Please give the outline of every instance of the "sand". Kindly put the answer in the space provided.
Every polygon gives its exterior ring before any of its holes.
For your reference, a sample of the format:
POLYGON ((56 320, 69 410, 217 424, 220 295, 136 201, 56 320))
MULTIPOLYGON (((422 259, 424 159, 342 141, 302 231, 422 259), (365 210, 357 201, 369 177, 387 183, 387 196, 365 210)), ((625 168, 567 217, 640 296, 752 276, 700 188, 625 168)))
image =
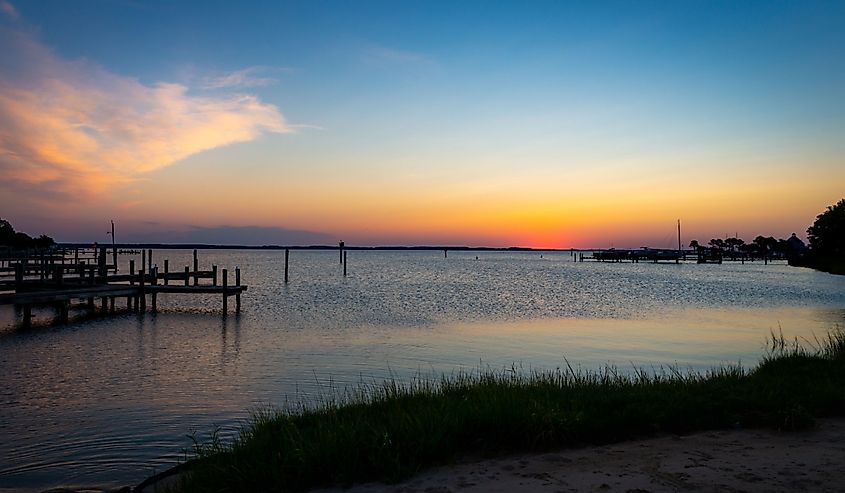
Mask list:
POLYGON ((604 446, 564 450, 536 455, 520 455, 497 459, 466 462, 426 471, 402 483, 391 485, 376 483, 358 485, 348 489, 320 489, 319 493, 389 493, 564 492, 664 492, 687 491, 733 492, 814 491, 845 492, 845 419, 819 419, 816 430, 796 432, 780 432, 769 430, 738 430, 698 433, 685 436, 668 436, 604 446))

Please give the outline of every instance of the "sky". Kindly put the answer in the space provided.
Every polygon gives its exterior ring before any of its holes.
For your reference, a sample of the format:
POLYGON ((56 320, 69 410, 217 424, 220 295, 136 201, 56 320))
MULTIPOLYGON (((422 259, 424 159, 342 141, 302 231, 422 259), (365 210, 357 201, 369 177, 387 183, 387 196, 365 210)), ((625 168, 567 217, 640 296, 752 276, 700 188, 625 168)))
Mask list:
POLYGON ((680 218, 684 243, 733 236, 803 236, 816 215, 845 196, 845 2, 780 1, 586 2, 360 1, 242 2, 40 1, 0 0, 0 216, 28 234, 49 234, 59 241, 108 242, 109 221, 115 221, 117 242, 198 242, 228 244, 311 244, 520 246, 544 248, 674 247, 680 218))

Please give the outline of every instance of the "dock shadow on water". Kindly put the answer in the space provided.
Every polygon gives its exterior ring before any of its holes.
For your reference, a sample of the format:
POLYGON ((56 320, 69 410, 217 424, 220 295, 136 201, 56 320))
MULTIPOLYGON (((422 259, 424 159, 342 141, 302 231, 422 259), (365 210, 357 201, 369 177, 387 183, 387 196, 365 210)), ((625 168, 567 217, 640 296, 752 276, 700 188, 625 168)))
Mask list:
MULTIPOLYGON (((219 296, 160 295, 157 314, 126 313, 22 331, 9 327, 15 319, 11 306, 0 308, 0 433, 7 438, 0 443, 0 484, 33 492, 64 485, 130 485, 177 462, 190 444, 187 433, 221 427, 222 433, 233 433, 255 408, 322 394, 326 381, 341 389, 361 382, 394 378, 404 381, 420 374, 449 374, 483 365, 495 370, 517 364, 529 370, 552 370, 562 365, 564 355, 576 368, 597 369, 610 362, 623 371, 634 366, 650 369, 664 364, 703 371, 721 363, 754 365, 761 357, 763 340, 780 325, 786 337, 809 338, 845 321, 845 281, 833 276, 780 265, 611 264, 572 262, 570 254, 483 252, 349 252, 346 278, 336 252, 290 251, 288 281, 284 281, 284 251, 211 251, 202 253, 200 271, 211 265, 237 266, 250 289, 243 294, 241 315, 221 316, 219 296)), ((192 267, 191 250, 156 251, 156 258, 192 267)))

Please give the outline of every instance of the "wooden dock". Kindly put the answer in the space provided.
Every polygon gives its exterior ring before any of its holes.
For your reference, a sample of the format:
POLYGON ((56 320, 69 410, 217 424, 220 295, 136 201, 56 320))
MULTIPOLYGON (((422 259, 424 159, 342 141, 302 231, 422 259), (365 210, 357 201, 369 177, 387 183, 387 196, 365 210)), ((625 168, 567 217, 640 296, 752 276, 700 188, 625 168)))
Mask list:
POLYGON ((75 301, 83 300, 82 307, 96 313, 99 299, 103 314, 115 313, 115 299, 126 298, 126 311, 145 312, 149 297, 151 312, 157 311, 158 294, 215 294, 221 296, 224 316, 228 314, 228 298, 235 296, 235 312, 239 313, 241 309, 241 294, 248 289, 241 282, 240 269, 236 267, 234 283, 230 285, 228 269, 222 269, 219 277, 217 265, 212 266, 211 270, 199 270, 197 251, 193 250, 193 270, 188 265, 181 271, 169 272, 169 260, 164 260, 164 271, 160 272, 157 266, 148 267, 152 262, 152 250, 141 251, 141 267, 136 273, 134 260, 130 260, 128 273, 119 274, 117 264, 106 264, 106 248, 101 248, 92 255, 77 249, 70 258, 67 251, 55 253, 0 259, 0 305, 14 305, 22 317, 21 324, 25 328, 31 326, 33 306, 56 307, 59 322, 68 323, 69 309, 75 301))

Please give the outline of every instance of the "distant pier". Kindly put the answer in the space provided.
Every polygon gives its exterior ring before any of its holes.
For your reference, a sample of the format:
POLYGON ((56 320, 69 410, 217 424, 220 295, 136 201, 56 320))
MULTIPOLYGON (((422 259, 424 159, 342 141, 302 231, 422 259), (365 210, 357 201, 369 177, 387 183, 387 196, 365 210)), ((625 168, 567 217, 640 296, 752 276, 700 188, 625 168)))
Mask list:
POLYGON ((787 262, 788 258, 777 256, 761 255, 751 255, 742 253, 722 252, 709 249, 689 250, 679 250, 643 248, 641 249, 619 249, 593 250, 585 252, 572 252, 573 259, 580 262, 587 261, 615 263, 638 263, 642 262, 659 263, 669 263, 694 262, 700 264, 720 264, 724 262, 738 262, 743 264, 747 262, 761 262, 765 265, 775 261, 787 262))

